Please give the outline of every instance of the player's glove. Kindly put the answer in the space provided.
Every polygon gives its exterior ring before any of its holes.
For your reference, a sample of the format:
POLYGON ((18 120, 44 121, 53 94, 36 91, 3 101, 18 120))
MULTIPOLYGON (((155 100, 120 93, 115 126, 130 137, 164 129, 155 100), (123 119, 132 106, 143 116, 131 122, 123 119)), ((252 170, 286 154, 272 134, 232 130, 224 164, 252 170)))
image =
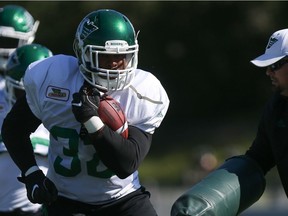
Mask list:
POLYGON ((80 89, 78 93, 74 93, 73 95, 72 106, 72 110, 75 117, 78 122, 83 123, 87 122, 90 118, 94 116, 98 116, 98 108, 100 101, 100 92, 95 88, 90 86, 84 85, 80 88, 80 89))
POLYGON ((37 170, 27 176, 18 177, 18 180, 26 185, 27 195, 28 199, 33 203, 45 204, 49 204, 57 200, 58 191, 56 187, 52 181, 46 177, 42 171, 43 170, 37 170))

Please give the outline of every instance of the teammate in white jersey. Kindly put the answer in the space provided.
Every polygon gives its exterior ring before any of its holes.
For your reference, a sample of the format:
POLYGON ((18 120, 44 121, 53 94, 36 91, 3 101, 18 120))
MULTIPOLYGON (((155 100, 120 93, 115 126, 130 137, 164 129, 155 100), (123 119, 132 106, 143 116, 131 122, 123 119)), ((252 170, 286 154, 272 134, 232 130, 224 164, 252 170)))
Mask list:
POLYGON ((9 108, 6 102, 5 95, 5 82, 4 73, 8 59, 10 55, 16 48, 26 44, 30 44, 34 41, 36 32, 39 25, 39 21, 35 21, 31 14, 24 8, 20 6, 16 5, 6 5, 0 8, 0 119, 0 126, 2 126, 3 116, 5 116, 9 108))
MULTIPOLYGON (((0 147, 0 201, 0 215, 4 216, 7 215, 15 215, 38 216, 42 215, 41 204, 32 204, 27 198, 25 185, 17 180, 17 177, 22 176, 20 171, 11 158, 1 138, 0 147)), ((7 62, 5 73, 6 84, 5 91, 5 95, 1 95, 1 97, 5 98, 7 102, 5 102, 7 110, 3 111, 0 116, 1 126, 6 112, 8 112, 18 97, 21 97, 25 91, 23 83, 23 78, 25 71, 29 64, 35 61, 52 56, 52 52, 45 47, 38 44, 27 44, 29 45, 24 45, 16 49, 10 56, 7 62)), ((30 138, 34 151, 37 162, 40 168, 46 173, 48 168, 48 159, 47 159, 49 140, 49 131, 41 124, 34 133, 31 133, 30 138)), ((13 136, 18 136, 13 131, 12 130, 13 136)))
MULTIPOLYGON (((4 75, 9 56, 16 48, 27 44, 31 44, 34 40, 39 23, 39 21, 35 20, 25 8, 17 5, 7 5, 0 8, 0 127, 2 127, 3 120, 14 101, 8 99, 15 96, 12 91, 7 91, 4 75)), ((16 177, 21 175, 19 169, 12 160, 8 153, 4 144, 3 144, 1 136, 0 137, 0 198, 0 215, 4 216, 8 215, 12 216, 17 215, 35 216, 42 215, 40 209, 41 205, 37 204, 33 204, 27 199, 25 185, 19 182, 16 177)), ((47 130, 42 128, 43 124, 37 131, 31 135, 33 143, 37 152, 37 158, 39 166, 46 172, 48 164, 47 161, 47 145, 49 136, 47 130), (39 146, 40 142, 46 145, 41 145, 39 146), (39 156, 40 154, 44 156, 39 156)), ((25 68, 19 71, 19 75, 24 74, 25 68)))
POLYGON ((138 49, 137 36, 131 23, 125 15, 113 10, 105 9, 91 12, 81 21, 77 29, 73 47, 77 58, 65 55, 56 55, 50 58, 31 64, 25 74, 24 81, 26 96, 18 100, 5 119, 2 128, 2 136, 7 148, 13 159, 22 172, 23 182, 26 182, 27 194, 31 202, 44 203, 48 216, 70 216, 74 215, 99 216, 157 216, 156 212, 150 201, 150 193, 141 185, 137 169, 149 151, 155 129, 159 127, 168 109, 169 99, 159 80, 149 72, 137 69, 138 57, 138 49), (104 93, 111 96, 120 103, 128 122, 129 135, 126 139, 105 125, 98 116, 97 109, 100 95, 104 93), (49 168, 47 176, 44 175, 34 159, 32 148, 27 135, 41 123, 50 131, 49 168), (91 94, 87 95, 88 90, 91 94))

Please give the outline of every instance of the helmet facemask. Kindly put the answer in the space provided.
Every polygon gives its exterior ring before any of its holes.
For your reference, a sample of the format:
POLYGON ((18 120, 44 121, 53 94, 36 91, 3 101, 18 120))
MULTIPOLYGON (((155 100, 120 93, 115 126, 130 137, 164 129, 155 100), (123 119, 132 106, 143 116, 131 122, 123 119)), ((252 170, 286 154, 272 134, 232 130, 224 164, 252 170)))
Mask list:
POLYGON ((19 47, 26 44, 30 44, 34 41, 37 30, 40 22, 39 21, 35 21, 35 23, 32 19, 32 22, 34 22, 34 24, 30 24, 33 25, 29 31, 25 32, 15 30, 13 26, 0 26, 0 37, 12 38, 18 40, 18 46, 14 47, 15 48, 19 47))
POLYGON ((134 76, 134 71, 137 67, 138 61, 138 45, 128 46, 127 41, 114 40, 112 41, 108 41, 105 43, 105 47, 89 45, 85 47, 82 52, 81 59, 82 63, 80 66, 80 71, 84 77, 87 82, 94 86, 103 91, 116 90, 121 90, 129 86, 134 76), (113 67, 108 67, 99 63, 102 62, 98 59, 101 57, 102 59, 107 57, 109 55, 117 56, 115 55, 123 56, 123 59, 125 66, 123 69, 113 69, 113 67))
POLYGON ((13 27, 0 26, 0 70, 4 70, 5 69, 8 58, 13 51, 17 48, 27 44, 31 44, 34 40, 35 39, 35 35, 39 25, 39 21, 36 21, 33 26, 32 30, 31 31, 26 33, 26 32, 15 31, 13 27))

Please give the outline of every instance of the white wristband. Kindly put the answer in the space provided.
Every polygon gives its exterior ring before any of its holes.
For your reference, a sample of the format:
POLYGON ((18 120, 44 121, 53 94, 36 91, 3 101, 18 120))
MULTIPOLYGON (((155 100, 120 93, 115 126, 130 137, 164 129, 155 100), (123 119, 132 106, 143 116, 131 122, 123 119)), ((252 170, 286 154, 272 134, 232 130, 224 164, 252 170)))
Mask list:
POLYGON ((25 173, 25 177, 26 177, 30 174, 40 169, 39 168, 38 166, 33 166, 29 168, 25 173))
POLYGON ((84 125, 86 128, 89 134, 90 133, 94 133, 101 129, 104 125, 104 124, 101 119, 97 116, 94 116, 92 117, 87 121, 84 123, 84 125))

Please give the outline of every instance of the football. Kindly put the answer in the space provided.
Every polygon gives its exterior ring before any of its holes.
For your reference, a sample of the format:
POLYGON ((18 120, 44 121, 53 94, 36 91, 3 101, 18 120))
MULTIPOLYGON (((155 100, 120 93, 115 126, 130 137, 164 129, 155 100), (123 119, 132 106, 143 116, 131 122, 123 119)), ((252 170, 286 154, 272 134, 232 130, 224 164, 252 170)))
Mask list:
POLYGON ((102 96, 100 100, 99 106, 98 109, 98 114, 103 123, 110 127, 110 128, 123 136, 123 137, 127 139, 128 137, 128 125, 125 114, 124 113, 119 103, 110 96, 102 96))

